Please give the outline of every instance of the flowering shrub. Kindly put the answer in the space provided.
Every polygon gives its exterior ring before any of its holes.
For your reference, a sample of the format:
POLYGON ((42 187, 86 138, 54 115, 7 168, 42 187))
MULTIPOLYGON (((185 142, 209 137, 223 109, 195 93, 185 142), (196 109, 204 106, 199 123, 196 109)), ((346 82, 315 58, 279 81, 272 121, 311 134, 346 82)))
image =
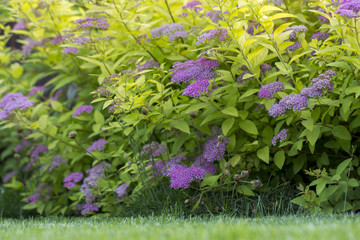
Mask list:
MULTIPOLYGON (((321 209, 327 211, 355 211, 360 210, 358 156, 360 118, 359 111, 360 80, 357 76, 360 67, 359 18, 360 2, 356 0, 282 1, 253 0, 225 1, 185 1, 169 0, 130 2, 126 0, 86 1, 56 1, 30 0, 22 2, 11 0, 5 2, 7 12, 1 15, 0 72, 1 165, 1 174, 3 187, 16 189, 23 197, 24 209, 35 209, 41 214, 116 215, 137 199, 156 199, 155 189, 184 193, 180 203, 185 205, 194 202, 191 210, 219 211, 218 195, 237 204, 243 199, 256 199, 263 194, 270 194, 287 185, 288 196, 295 204, 313 211, 321 209)), ((252 213, 258 212, 255 204, 252 213)))

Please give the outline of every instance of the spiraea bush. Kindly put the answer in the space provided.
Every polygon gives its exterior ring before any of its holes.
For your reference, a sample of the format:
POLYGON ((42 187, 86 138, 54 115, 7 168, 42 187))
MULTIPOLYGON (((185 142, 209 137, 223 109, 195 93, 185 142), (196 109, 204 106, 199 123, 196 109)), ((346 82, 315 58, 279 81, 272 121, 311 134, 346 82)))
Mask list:
POLYGON ((3 187, 15 189, 23 198, 24 209, 35 209, 41 214, 124 215, 137 204, 151 212, 160 206, 186 212, 232 212, 257 214, 264 207, 280 209, 279 199, 286 199, 306 210, 331 212, 360 210, 359 166, 360 84, 359 0, 283 1, 250 0, 228 1, 134 0, 51 0, 8 0, 2 2, 1 13, 0 66, 1 172, 3 187))

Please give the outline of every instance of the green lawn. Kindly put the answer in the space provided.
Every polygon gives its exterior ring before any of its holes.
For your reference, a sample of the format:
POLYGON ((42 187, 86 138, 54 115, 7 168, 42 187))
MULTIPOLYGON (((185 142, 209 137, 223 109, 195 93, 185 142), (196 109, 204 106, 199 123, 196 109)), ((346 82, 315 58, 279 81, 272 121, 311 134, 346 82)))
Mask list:
POLYGON ((97 218, 40 218, 23 220, 5 219, 0 219, 0 240, 15 239, 38 240, 47 239, 52 240, 61 239, 70 240, 81 239, 86 240, 95 239, 99 240, 104 239, 124 239, 128 240, 139 239, 152 239, 156 240, 161 239, 205 239, 203 240, 216 239, 226 240, 233 239, 256 239, 263 240, 274 239, 278 240, 305 239, 324 239, 328 240, 335 239, 342 239, 346 240, 355 239, 360 239, 360 216, 352 215, 344 216, 308 217, 266 217, 249 219, 225 217, 215 217, 208 219, 195 218, 189 219, 182 219, 170 217, 126 218, 128 219, 112 218, 103 219, 97 218))

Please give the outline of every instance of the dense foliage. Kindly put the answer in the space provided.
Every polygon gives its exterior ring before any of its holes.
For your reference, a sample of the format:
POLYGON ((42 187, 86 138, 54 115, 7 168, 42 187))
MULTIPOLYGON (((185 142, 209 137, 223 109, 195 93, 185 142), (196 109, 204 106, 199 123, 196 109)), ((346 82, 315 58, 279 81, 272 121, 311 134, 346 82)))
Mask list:
POLYGON ((78 0, 74 1, 8 0, 1 4, 0 74, 1 168, 3 187, 17 190, 23 197, 24 209, 35 209, 41 214, 121 215, 136 203, 168 204, 184 211, 251 211, 256 214, 262 206, 269 205, 276 209, 283 198, 312 211, 356 211, 360 208, 359 167, 360 87, 359 83, 360 51, 358 14, 360 7, 360 0, 283 1, 247 0, 232 1, 118 0, 78 0), (264 205, 259 205, 260 196, 264 196, 264 205))

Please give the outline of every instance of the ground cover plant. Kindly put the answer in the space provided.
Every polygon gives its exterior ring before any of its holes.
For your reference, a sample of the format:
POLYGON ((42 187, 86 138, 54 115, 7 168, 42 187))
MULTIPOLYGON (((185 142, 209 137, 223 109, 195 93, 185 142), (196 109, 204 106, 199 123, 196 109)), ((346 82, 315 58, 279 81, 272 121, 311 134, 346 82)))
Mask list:
POLYGON ((332 215, 324 217, 295 216, 281 217, 249 218, 235 218, 227 216, 212 217, 205 219, 198 217, 190 218, 176 217, 169 215, 164 215, 157 217, 135 218, 127 218, 123 219, 115 218, 92 218, 88 219, 80 218, 61 218, 57 217, 35 218, 30 218, 25 220, 7 219, 0 220, 0 235, 4 240, 11 239, 35 239, 37 240, 48 239, 50 235, 53 240, 68 238, 75 239, 107 239, 121 236, 127 239, 239 239, 282 239, 286 240, 299 239, 312 239, 347 240, 358 239, 359 231, 359 217, 354 215, 344 215, 340 216, 332 215))
POLYGON ((297 212, 305 210, 312 212, 355 212, 360 209, 359 166, 360 89, 358 73, 360 66, 359 18, 360 0, 287 1, 245 0, 212 1, 146 0, 142 1, 104 0, 47 1, 43 0, 1 0, 0 78, 1 196, 6 192, 15 193, 22 198, 22 209, 45 215, 128 216, 136 209, 143 214, 166 208, 180 210, 186 214, 226 212, 249 216, 297 212))

